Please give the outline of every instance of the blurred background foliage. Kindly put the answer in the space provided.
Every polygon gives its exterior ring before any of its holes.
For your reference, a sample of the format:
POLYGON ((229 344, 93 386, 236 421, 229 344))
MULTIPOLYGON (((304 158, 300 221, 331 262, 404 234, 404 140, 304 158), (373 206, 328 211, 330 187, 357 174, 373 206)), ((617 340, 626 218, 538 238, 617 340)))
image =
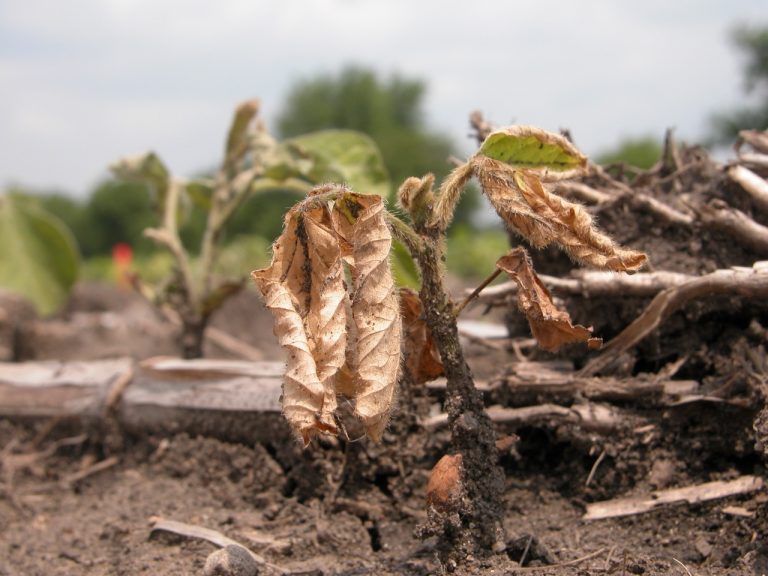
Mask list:
POLYGON ((731 37, 734 44, 744 57, 744 90, 747 103, 737 109, 716 114, 712 119, 712 132, 708 140, 709 145, 731 145, 739 131, 745 129, 768 130, 768 26, 740 26, 733 30, 731 37))
MULTIPOLYGON (((427 87, 421 80, 394 75, 385 78, 366 68, 350 67, 334 73, 299 80, 288 93, 274 126, 277 138, 283 139, 324 129, 349 129, 367 133, 380 148, 394 190, 406 177, 434 173, 438 182, 451 170, 450 157, 461 156, 459 149, 472 149, 474 142, 456 143, 428 125, 423 105, 427 87)), ((111 251, 117 243, 127 243, 134 249, 134 269, 150 282, 160 279, 171 267, 171 259, 141 234, 144 229, 158 222, 150 191, 140 184, 105 179, 81 201, 59 192, 13 189, 13 195, 25 197, 63 222, 73 233, 82 256, 81 277, 89 279, 111 279, 111 251)), ((277 190, 253 196, 240 207, 227 228, 224 241, 227 248, 220 257, 219 272, 234 276, 268 262, 270 244, 282 229, 283 213, 301 197, 295 192, 277 190)), ((731 33, 735 45, 744 57, 745 105, 713 116, 706 144, 714 146, 732 143, 739 130, 747 128, 768 128, 768 27, 740 27, 731 33)), ((507 237, 495 218, 485 218, 478 189, 470 188, 463 198, 450 232, 448 269, 457 276, 474 279, 486 276, 493 268, 496 257, 507 248, 507 237)), ((594 156, 599 164, 620 164, 646 170, 661 157, 663 135, 642 135, 622 139, 614 148, 594 156)), ((205 227, 205 211, 190 204, 181 223, 181 235, 186 247, 198 247, 205 227)))

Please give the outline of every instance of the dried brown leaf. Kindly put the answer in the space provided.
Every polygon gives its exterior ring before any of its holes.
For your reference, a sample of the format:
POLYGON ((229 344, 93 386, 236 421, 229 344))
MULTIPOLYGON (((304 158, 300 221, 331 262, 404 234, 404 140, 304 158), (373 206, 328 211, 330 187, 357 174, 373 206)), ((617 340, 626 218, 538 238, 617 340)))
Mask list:
POLYGON ((422 303, 417 293, 407 288, 400 288, 400 305, 403 327, 403 342, 402 346, 406 360, 405 367, 411 376, 413 382, 417 384, 423 383, 443 375, 444 371, 440 356, 430 330, 426 323, 423 313, 422 303))
POLYGON ((347 336, 345 303, 348 298, 344 283, 342 261, 338 242, 332 229, 326 207, 303 212, 295 207, 286 216, 285 229, 273 246, 273 257, 271 267, 253 272, 252 276, 264 296, 266 305, 275 316, 275 331, 280 343, 289 353, 284 381, 282 401, 284 414, 291 425, 302 437, 305 443, 319 432, 336 433, 334 414, 336 407, 335 376, 344 364, 347 336))
POLYGON ((351 308, 356 330, 355 355, 355 413, 362 421, 368 436, 376 441, 380 440, 394 405, 400 358, 401 325, 398 299, 391 271, 389 256, 392 238, 384 217, 385 209, 380 196, 348 194, 334 204, 334 222, 351 245, 350 264, 354 288, 351 308), (344 221, 350 222, 350 215, 353 222, 350 235, 344 221))
POLYGON ((565 344, 577 342, 586 342, 591 349, 601 346, 601 339, 592 337, 592 329, 579 325, 574 326, 568 313, 557 309, 547 288, 543 285, 533 269, 529 256, 523 248, 515 248, 497 261, 497 267, 509 274, 519 287, 517 295, 519 308, 525 314, 532 332, 542 349, 555 351, 565 344))
POLYGON ((592 217, 582 206, 564 199, 548 191, 534 172, 515 169, 503 163, 477 154, 472 160, 472 166, 481 183, 483 189, 499 215, 535 247, 544 247, 554 243, 558 245, 577 261, 597 268, 628 272, 638 271, 648 259, 644 253, 620 247, 609 237, 596 229, 592 217))
POLYGON ((271 267, 252 273, 275 319, 275 333, 289 354, 283 389, 283 411, 290 423, 307 443, 317 433, 336 433, 335 413, 338 393, 355 399, 355 411, 372 440, 380 440, 394 402, 399 365, 401 328, 398 300, 389 264, 389 253, 392 239, 384 217, 381 197, 344 192, 332 205, 320 205, 311 198, 291 209, 287 215, 284 232, 276 242, 271 267), (344 261, 349 265, 354 286, 354 296, 350 298, 344 278, 344 261))

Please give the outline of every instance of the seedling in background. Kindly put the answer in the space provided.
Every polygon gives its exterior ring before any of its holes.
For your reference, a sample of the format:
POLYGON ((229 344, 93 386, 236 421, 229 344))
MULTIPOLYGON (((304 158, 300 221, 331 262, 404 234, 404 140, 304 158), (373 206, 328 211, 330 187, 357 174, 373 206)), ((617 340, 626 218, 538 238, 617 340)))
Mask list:
POLYGON ((111 168, 117 178, 145 184, 153 191, 161 223, 158 227, 145 230, 145 234, 172 254, 174 265, 170 280, 152 289, 136 280, 140 290, 181 325, 181 350, 185 358, 202 357, 204 334, 212 314, 243 287, 244 278, 228 279, 217 278, 216 264, 227 224, 240 205, 253 195, 273 191, 283 191, 306 194, 316 183, 340 179, 384 195, 388 194, 389 182, 380 153, 370 138, 361 133, 345 130, 329 130, 312 133, 280 142, 271 137, 257 117, 259 104, 255 99, 241 104, 235 111, 227 137, 224 158, 214 177, 188 180, 173 177, 158 156, 152 152, 119 160, 111 168), (179 226, 192 203, 206 213, 206 224, 197 259, 193 260, 179 233, 179 226))
MULTIPOLYGON (((498 465, 494 432, 460 346, 456 317, 461 310, 449 297, 444 284, 445 236, 462 191, 472 175, 477 177, 486 196, 507 225, 537 248, 555 244, 579 262, 597 268, 625 272, 637 271, 646 262, 645 254, 621 248, 595 227, 590 216, 581 206, 554 195, 547 188, 548 182, 575 176, 586 168, 586 159, 566 138, 534 128, 518 126, 491 133, 474 156, 453 171, 434 194, 432 175, 405 180, 397 198, 408 217, 405 222, 385 210, 381 196, 360 194, 344 186, 320 186, 286 213, 284 232, 274 245, 272 265, 252 274, 275 318, 275 332, 289 355, 283 391, 283 413, 305 444, 318 434, 338 434, 337 414, 338 396, 349 398, 370 439, 380 440, 395 400, 401 347, 409 350, 409 370, 414 381, 425 380, 422 366, 434 376, 435 346, 447 380, 446 407, 451 428, 453 453, 437 466, 430 485, 429 519, 423 533, 440 535, 445 561, 488 551, 501 541, 503 474, 498 465), (398 298, 389 266, 393 237, 407 247, 422 276, 418 305, 411 294, 404 296, 409 318, 405 331, 401 326, 398 298), (427 335, 414 323, 414 306, 426 322, 427 335), (350 288, 345 284, 345 267, 353 281, 350 288)), ((572 325, 567 313, 556 308, 548 291, 539 280, 523 247, 500 258, 497 265, 519 284, 518 303, 540 345, 549 350, 580 341, 599 347, 589 328, 572 325)))

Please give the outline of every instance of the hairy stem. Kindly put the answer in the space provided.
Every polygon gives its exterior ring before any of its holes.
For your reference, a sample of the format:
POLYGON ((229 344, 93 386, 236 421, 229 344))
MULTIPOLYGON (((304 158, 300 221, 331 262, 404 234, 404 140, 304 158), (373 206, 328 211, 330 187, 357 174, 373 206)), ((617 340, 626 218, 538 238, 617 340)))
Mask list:
POLYGON ((452 512, 458 513, 460 525, 456 526, 447 513, 443 519, 442 538, 450 548, 450 554, 466 555, 487 553, 501 537, 503 474, 497 463, 495 436, 490 419, 485 411, 482 395, 475 387, 472 375, 460 344, 454 305, 447 294, 443 281, 444 243, 442 233, 437 228, 420 228, 422 249, 414 254, 422 273, 422 285, 420 294, 427 322, 439 351, 447 380, 447 396, 446 405, 451 429, 453 450, 462 457, 463 485, 466 495, 452 512))
POLYGON ((407 224, 391 213, 386 211, 385 218, 393 236, 403 244, 409 251, 415 260, 419 260, 419 255, 423 252, 424 246, 424 242, 420 236, 407 224))

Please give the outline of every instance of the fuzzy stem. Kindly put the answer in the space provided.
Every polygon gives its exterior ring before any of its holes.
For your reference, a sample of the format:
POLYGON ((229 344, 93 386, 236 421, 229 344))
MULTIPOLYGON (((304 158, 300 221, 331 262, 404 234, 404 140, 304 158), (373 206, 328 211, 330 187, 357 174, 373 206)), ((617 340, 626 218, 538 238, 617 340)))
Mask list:
POLYGON ((424 251, 424 242, 420 236, 406 223, 401 220, 396 216, 389 212, 385 212, 385 219, 394 237, 402 243, 410 252, 414 260, 418 260, 419 256, 424 251))
POLYGON ((487 553, 498 540, 502 533, 501 523, 502 513, 503 474, 497 463, 497 452, 492 424, 485 410, 482 395, 475 387, 472 375, 461 348, 454 306, 447 293, 443 280, 444 237, 442 231, 424 226, 418 230, 421 237, 421 250, 412 252, 420 267, 422 276, 421 298, 426 320, 439 351, 447 380, 446 408, 448 413, 454 451, 462 457, 462 479, 466 497, 456 506, 461 526, 455 526, 447 513, 442 519, 442 539, 451 549, 449 553, 459 555, 487 553))

